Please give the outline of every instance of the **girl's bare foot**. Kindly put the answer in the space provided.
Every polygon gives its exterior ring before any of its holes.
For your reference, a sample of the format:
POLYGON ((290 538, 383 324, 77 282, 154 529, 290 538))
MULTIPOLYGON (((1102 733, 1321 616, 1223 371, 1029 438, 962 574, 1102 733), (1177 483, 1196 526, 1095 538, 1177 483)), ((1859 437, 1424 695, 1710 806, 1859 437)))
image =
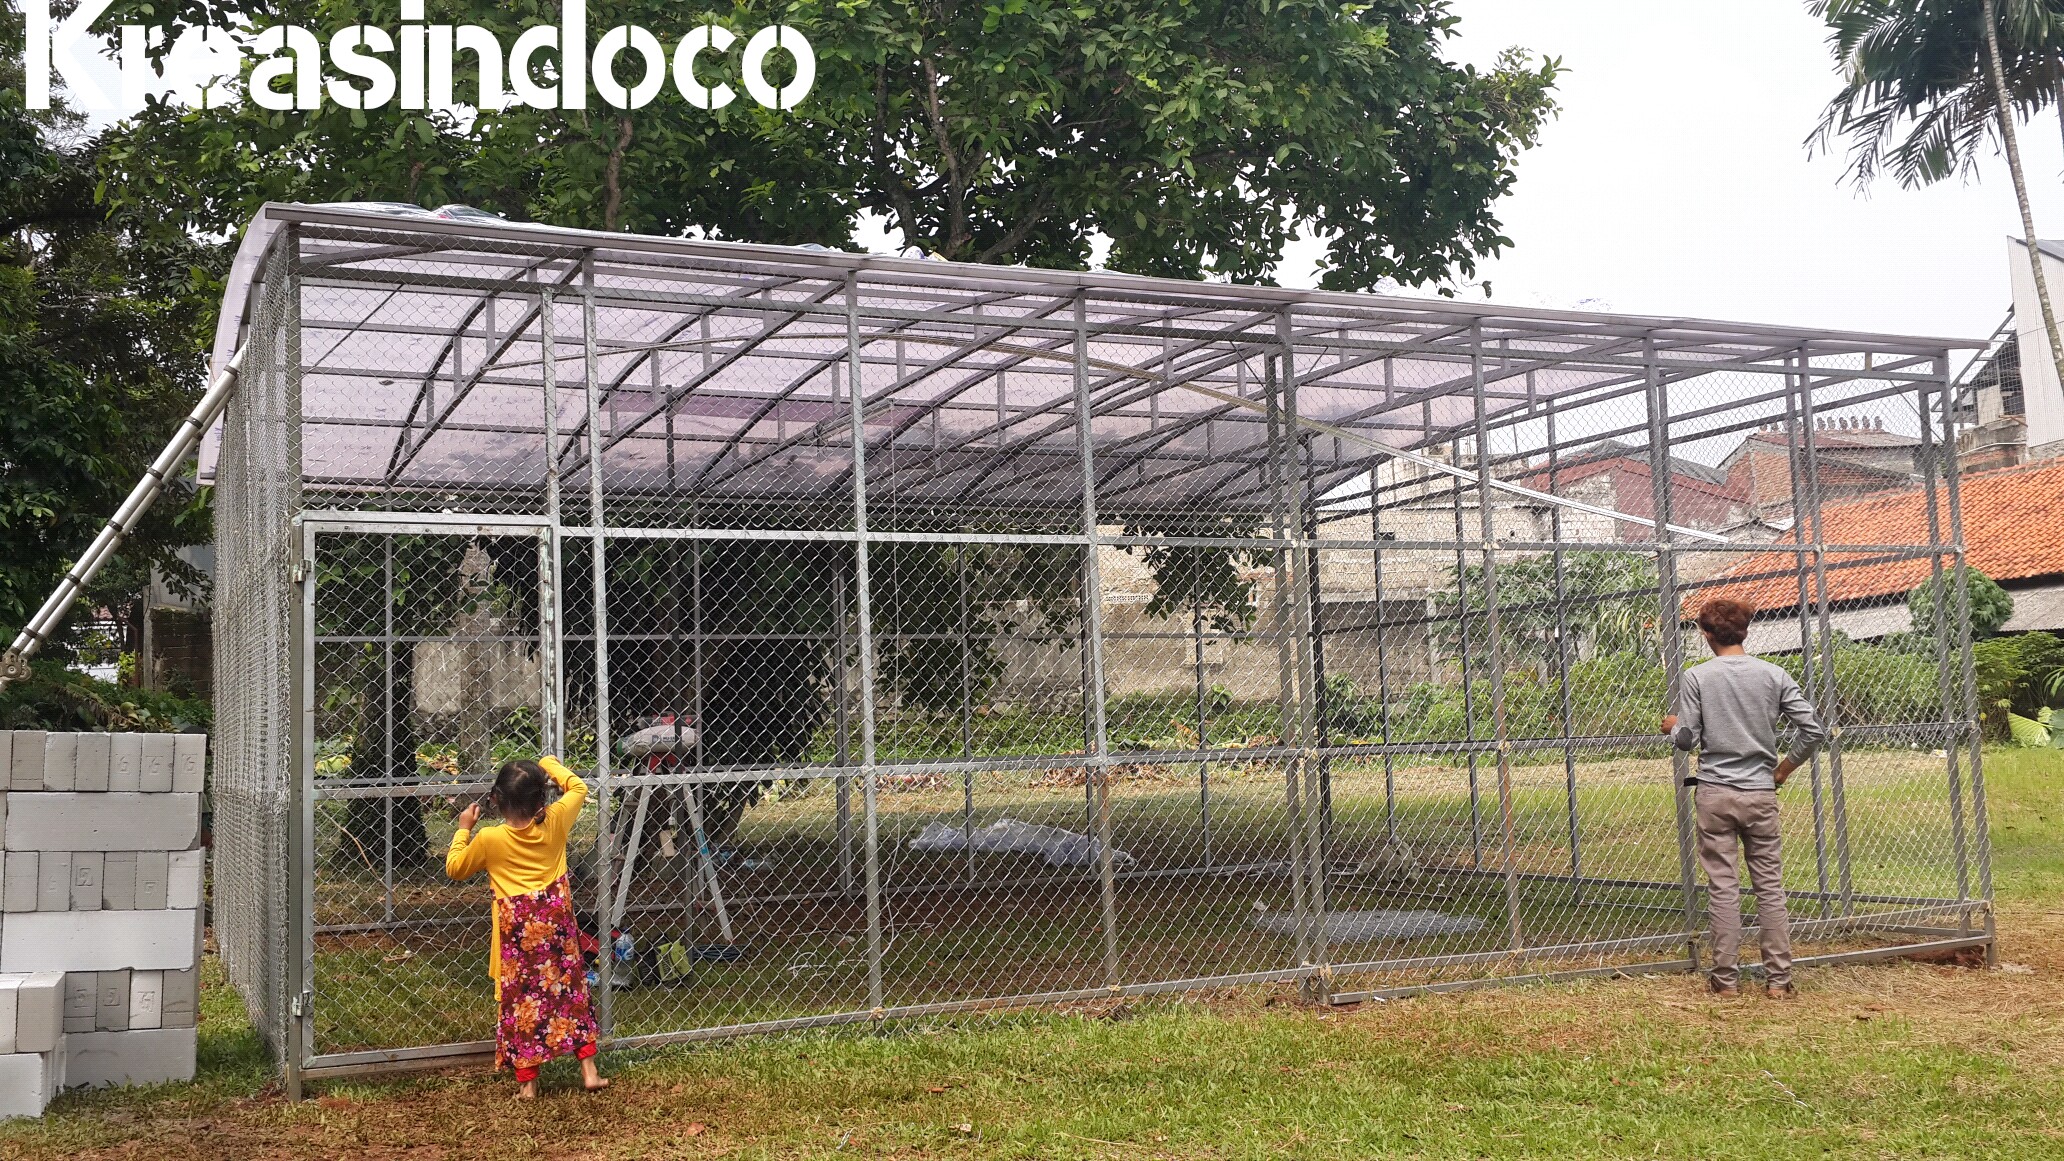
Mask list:
POLYGON ((611 1082, 599 1074, 599 1069, 594 1058, 590 1057, 582 1061, 583 1084, 586 1091, 593 1092, 599 1091, 608 1087, 611 1082))
POLYGON ((537 1082, 533 1080, 521 1083, 515 1099, 522 1101, 530 1101, 535 1100, 537 1093, 537 1082))

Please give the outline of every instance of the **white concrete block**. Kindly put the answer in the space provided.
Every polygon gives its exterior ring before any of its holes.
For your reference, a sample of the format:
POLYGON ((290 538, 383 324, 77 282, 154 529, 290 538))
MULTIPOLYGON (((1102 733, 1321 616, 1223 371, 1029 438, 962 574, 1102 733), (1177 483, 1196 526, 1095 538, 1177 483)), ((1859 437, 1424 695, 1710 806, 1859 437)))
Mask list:
POLYGON ((202 793, 205 787, 205 771, 207 736, 203 734, 176 734, 172 793, 202 793))
POLYGON ((43 972, 20 977, 21 981, 17 989, 16 1045, 19 1052, 51 1052, 59 1050, 63 1021, 65 975, 61 973, 43 972))
POLYGON ((134 1085, 193 1080, 197 1039, 195 1028, 94 1033, 65 1038, 65 1081, 68 1086, 102 1087, 112 1085, 134 1085))
MULTIPOLYGON (((42 852, 39 858, 37 912, 63 912, 69 910, 71 893, 70 879, 72 856, 71 851, 59 852, 42 852)), ((4 935, 4 928, 0 928, 0 935, 4 935)))
POLYGON ((29 977, 25 975, 0 975, 0 1056, 16 1053, 18 1007, 17 994, 19 985, 29 977))
POLYGON ((143 735, 132 733, 115 733, 110 736, 110 778, 108 790, 112 792, 139 792, 141 788, 142 744, 143 735))
POLYGON ((107 852, 104 857, 102 872, 102 908, 110 910, 131 910, 135 908, 137 854, 133 852, 107 852))
POLYGON ((195 845, 199 828, 199 795, 121 793, 111 792, 103 794, 51 793, 14 796, 5 825, 5 848, 11 850, 70 851, 110 851, 181 850, 195 845))
POLYGON ((168 864, 168 853, 163 851, 145 851, 136 853, 134 897, 133 908, 144 910, 164 909, 168 904, 167 886, 168 864))
POLYGON ((93 1032, 97 1004, 98 972, 67 972, 63 976, 63 1031, 68 1034, 93 1032))
POLYGON ((167 906, 173 909, 197 910, 201 904, 204 852, 200 850, 181 850, 168 853, 167 886, 167 906))
POLYGON ((130 1030, 150 1030, 162 1027, 163 973, 159 971, 138 971, 131 973, 130 980, 127 1026, 130 1030))
POLYGON ((161 1026, 166 1028, 195 1027, 197 1023, 198 995, 198 969, 168 970, 162 973, 162 1011, 161 1026))
POLYGON ((199 959, 199 913, 195 910, 159 910, 155 911, 46 913, 42 912, 12 916, 0 928, 0 972, 85 972, 124 969, 181 969, 193 967, 199 959))
POLYGON ((10 776, 10 788, 16 790, 44 790, 44 774, 43 765, 46 734, 42 731, 14 731, 12 735, 12 756, 10 776))
POLYGON ((51 732, 46 735, 44 755, 43 785, 41 789, 49 791, 70 791, 74 790, 75 762, 78 734, 63 732, 51 732))
POLYGON ((39 855, 35 852, 10 852, 0 860, 5 869, 0 871, 0 910, 8 913, 33 911, 37 909, 39 885, 38 865, 39 855))
POLYGON ((128 970, 104 970, 97 973, 97 993, 94 1031, 124 1031, 128 1029, 128 1014, 130 1009, 132 972, 128 970))
POLYGON ((142 738, 142 758, 140 780, 140 790, 145 793, 170 793, 173 788, 173 767, 176 754, 175 736, 167 734, 144 734, 142 738))
POLYGON ((42 1115, 63 1084, 64 1054, 60 1052, 44 1053, 19 1053, 0 1056, 0 1118, 37 1117, 42 1115))
POLYGON ((109 790, 111 746, 111 735, 104 733, 82 733, 77 735, 73 789, 82 792, 104 792, 109 790))
POLYGON ((101 909, 102 897, 104 855, 100 852, 82 852, 72 853, 72 886, 71 909, 75 911, 97 911, 101 909))

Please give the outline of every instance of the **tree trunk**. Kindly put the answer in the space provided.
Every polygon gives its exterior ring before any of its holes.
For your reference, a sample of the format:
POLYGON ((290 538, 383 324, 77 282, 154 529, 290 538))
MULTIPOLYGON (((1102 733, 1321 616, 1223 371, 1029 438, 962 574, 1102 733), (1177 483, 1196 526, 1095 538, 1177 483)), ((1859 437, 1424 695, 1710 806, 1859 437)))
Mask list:
POLYGON ((616 230, 620 217, 622 200, 621 171, 626 151, 632 139, 633 125, 631 118, 626 116, 619 119, 617 142, 608 157, 605 169, 605 189, 604 228, 607 232, 616 230))
POLYGON ((1994 91, 2003 145, 2021 217, 2025 244, 2053 363, 2060 383, 2064 383, 2064 349, 2049 291, 2017 142, 2012 102, 2004 79, 1998 35, 1995 0, 1983 0, 1985 66, 1994 91))
MULTIPOLYGON (((390 696, 383 659, 375 657, 361 661, 359 715, 353 734, 352 756, 363 773, 393 781, 411 778, 416 772, 415 745, 409 710, 413 696, 411 667, 400 663, 391 677, 393 684, 390 696), (394 698, 394 730, 388 732, 385 694, 394 698)), ((421 797, 396 797, 391 800, 377 797, 353 798, 347 802, 340 852, 370 872, 383 873, 389 856, 389 842, 395 870, 412 875, 427 867, 431 853, 421 797)))

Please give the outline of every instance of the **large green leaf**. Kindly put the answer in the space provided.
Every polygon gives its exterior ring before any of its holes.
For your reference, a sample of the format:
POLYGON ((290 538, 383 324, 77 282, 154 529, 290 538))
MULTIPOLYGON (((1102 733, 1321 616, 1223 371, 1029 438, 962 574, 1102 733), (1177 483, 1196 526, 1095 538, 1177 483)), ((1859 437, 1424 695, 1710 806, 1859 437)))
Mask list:
POLYGON ((2028 748, 2038 748, 2052 746, 2053 732, 2049 723, 2050 711, 2044 709, 2041 721, 2010 712, 2008 719, 2010 736, 2016 745, 2028 748))

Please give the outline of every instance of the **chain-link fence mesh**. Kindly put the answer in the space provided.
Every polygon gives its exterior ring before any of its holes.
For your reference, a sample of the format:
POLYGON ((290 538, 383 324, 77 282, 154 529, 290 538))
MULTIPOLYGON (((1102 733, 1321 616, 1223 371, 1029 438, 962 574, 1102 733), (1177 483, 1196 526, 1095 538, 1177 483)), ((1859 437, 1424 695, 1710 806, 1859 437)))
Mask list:
POLYGON ((1686 666, 1707 655, 1688 617, 1715 593, 1758 604, 1750 647, 1796 674, 1834 732, 1782 799, 1791 912, 1802 953, 1837 954, 1985 935, 1982 807, 1939 344, 1452 310, 1440 304, 1279 293, 477 228, 440 232, 310 212, 280 230, 251 317, 245 380, 222 437, 218 488, 224 560, 217 897, 225 959, 272 1041, 315 1070, 402 1064, 482 1049, 492 1030, 486 882, 450 883, 440 861, 453 818, 507 759, 557 752, 594 790, 568 853, 605 1031, 617 1044, 1245 982, 1336 998, 1555 973, 1688 967, 1703 954, 1706 900, 1690 828, 1692 762, 1657 734, 1686 666))
POLYGON ((253 1023, 275 1053, 286 1054, 295 940, 290 934, 290 785, 299 772, 289 729, 296 710, 289 667, 290 608, 298 598, 288 567, 298 554, 291 523, 302 507, 295 379, 300 350, 284 251, 275 251, 266 262, 253 305, 239 384, 220 429, 216 460, 215 719, 216 755, 209 792, 214 844, 210 902, 220 954, 228 977, 245 998, 253 1023))

